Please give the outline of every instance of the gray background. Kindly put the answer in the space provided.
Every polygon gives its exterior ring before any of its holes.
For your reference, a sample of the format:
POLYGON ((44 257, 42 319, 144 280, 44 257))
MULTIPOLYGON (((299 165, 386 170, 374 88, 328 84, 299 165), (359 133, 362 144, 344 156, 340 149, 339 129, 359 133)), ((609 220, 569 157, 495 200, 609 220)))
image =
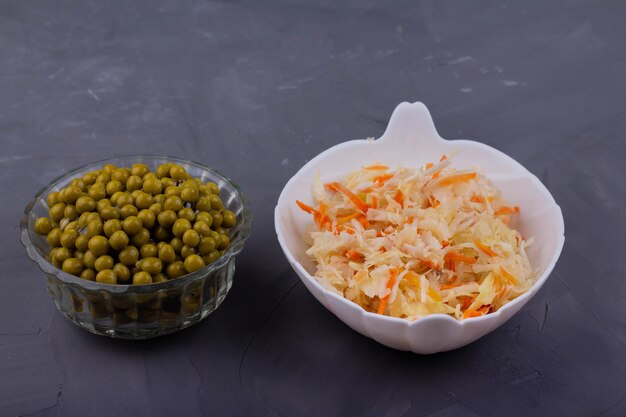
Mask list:
POLYGON ((625 190, 626 3, 617 1, 471 1, 467 2, 365 1, 137 1, 0 1, 0 191, 0 269, 0 415, 65 416, 210 416, 233 415, 260 416, 626 416, 626 379, 625 190), (443 137, 478 139, 511 155, 542 179, 564 211, 567 241, 561 258, 549 281, 528 306, 498 330, 467 347, 444 354, 422 356, 390 350, 352 331, 314 300, 288 266, 276 242, 272 218, 274 204, 284 183, 306 162, 321 151, 344 140, 381 135, 395 105, 404 100, 426 102, 443 137), (235 283, 223 305, 204 322, 178 334, 151 341, 127 342, 90 335, 61 317, 47 294, 41 272, 28 260, 17 236, 21 211, 35 192, 55 177, 78 165, 105 157, 141 153, 160 154, 187 158, 211 165, 235 178, 249 196, 254 213, 253 236, 238 262, 235 283))

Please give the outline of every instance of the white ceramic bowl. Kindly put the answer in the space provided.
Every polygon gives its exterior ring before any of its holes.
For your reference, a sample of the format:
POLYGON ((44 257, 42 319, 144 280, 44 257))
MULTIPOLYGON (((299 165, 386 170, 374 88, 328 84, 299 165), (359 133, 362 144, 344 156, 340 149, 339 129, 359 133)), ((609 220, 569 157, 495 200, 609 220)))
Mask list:
POLYGON ((438 135, 429 112, 423 103, 400 103, 393 113, 387 129, 382 137, 376 140, 354 140, 339 144, 323 152, 309 162, 290 179, 282 191, 275 209, 275 227, 279 242, 287 259, 304 284, 316 299, 354 330, 392 348, 426 354, 455 349, 470 343, 487 334, 503 324, 524 306, 540 289, 553 269, 564 245, 564 225, 561 210, 547 189, 537 178, 512 158, 485 144, 467 140, 445 140, 438 135), (445 154, 454 155, 453 166, 460 169, 480 166, 490 180, 502 191, 504 197, 512 204, 520 207, 521 213, 513 225, 526 237, 534 237, 536 242, 527 249, 532 266, 538 271, 538 280, 529 291, 495 312, 484 316, 459 321, 447 315, 436 314, 412 321, 367 312, 358 305, 323 288, 313 277, 315 266, 305 252, 307 248, 304 238, 308 227, 312 222, 311 216, 302 212, 295 203, 296 198, 310 204, 313 179, 319 172, 324 182, 342 179, 346 174, 363 166, 377 162, 389 165, 420 166, 445 154))

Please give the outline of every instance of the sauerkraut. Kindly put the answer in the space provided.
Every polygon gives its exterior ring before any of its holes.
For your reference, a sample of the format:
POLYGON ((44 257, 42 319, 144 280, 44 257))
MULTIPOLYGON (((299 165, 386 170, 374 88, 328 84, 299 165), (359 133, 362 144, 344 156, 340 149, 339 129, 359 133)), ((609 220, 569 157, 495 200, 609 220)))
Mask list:
POLYGON ((477 170, 456 170, 450 166, 450 160, 444 155, 438 163, 430 163, 421 168, 399 167, 394 170, 382 164, 363 167, 347 176, 343 181, 326 183, 317 177, 312 188, 312 206, 297 200, 300 209, 313 215, 314 224, 311 229, 308 254, 316 264, 315 278, 326 288, 339 294, 370 312, 413 320, 432 314, 446 314, 460 320, 484 315, 497 310, 528 290, 536 280, 525 250, 531 242, 509 226, 511 218, 519 212, 519 208, 507 205, 496 188, 477 170))

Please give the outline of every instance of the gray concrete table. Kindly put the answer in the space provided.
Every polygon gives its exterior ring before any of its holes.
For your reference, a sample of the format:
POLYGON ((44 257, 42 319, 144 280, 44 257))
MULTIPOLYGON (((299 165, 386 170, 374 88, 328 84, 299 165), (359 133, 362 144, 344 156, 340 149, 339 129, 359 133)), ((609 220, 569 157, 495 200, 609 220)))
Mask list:
POLYGON ((197 1, 83 2, 79 1, 0 1, 0 225, 3 235, 0 245, 0 416, 69 416, 451 416, 626 416, 626 371, 625 190, 626 4, 606 1, 394 2, 362 1, 197 1), (426 102, 443 137, 479 139, 511 155, 541 178, 564 210, 567 242, 555 272, 532 302, 500 329, 467 347, 445 354, 422 356, 391 350, 352 331, 314 300, 285 261, 274 236, 273 206, 284 183, 310 158, 342 140, 381 135, 393 108, 404 100, 426 102), (239 261, 234 285, 223 305, 204 322, 174 335, 142 343, 96 337, 68 322, 56 311, 37 267, 28 260, 18 238, 18 223, 24 206, 39 188, 69 169, 102 157, 144 153, 169 155, 201 161, 231 175, 248 193, 255 215, 253 235, 239 261))

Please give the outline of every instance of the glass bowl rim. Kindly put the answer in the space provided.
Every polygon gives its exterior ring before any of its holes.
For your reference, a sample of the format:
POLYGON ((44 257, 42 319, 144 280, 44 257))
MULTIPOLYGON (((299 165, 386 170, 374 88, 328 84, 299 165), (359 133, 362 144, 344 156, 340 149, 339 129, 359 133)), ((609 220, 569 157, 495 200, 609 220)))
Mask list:
POLYGON ((197 162, 174 157, 155 155, 125 155, 127 156, 112 157, 96 161, 77 167, 62 175, 58 176, 36 193, 34 197, 26 206, 20 221, 21 241, 26 250, 28 257, 37 264, 44 273, 52 275, 67 284, 73 284, 89 290, 104 291, 114 293, 127 293, 131 292, 150 293, 163 289, 177 287, 185 283, 199 280, 204 278, 209 274, 224 267, 237 255, 242 251, 245 241, 250 237, 251 231, 252 212, 247 198, 237 183, 219 171, 197 162), (217 261, 183 277, 156 283, 140 285, 126 284, 107 284, 89 281, 65 272, 51 264, 48 260, 44 258, 34 246, 29 235, 28 219, 36 203, 51 191, 57 185, 84 170, 98 167, 113 161, 136 161, 141 159, 161 160, 189 165, 209 173, 227 183, 235 190, 235 195, 241 200, 242 210, 238 234, 224 253, 217 261))

